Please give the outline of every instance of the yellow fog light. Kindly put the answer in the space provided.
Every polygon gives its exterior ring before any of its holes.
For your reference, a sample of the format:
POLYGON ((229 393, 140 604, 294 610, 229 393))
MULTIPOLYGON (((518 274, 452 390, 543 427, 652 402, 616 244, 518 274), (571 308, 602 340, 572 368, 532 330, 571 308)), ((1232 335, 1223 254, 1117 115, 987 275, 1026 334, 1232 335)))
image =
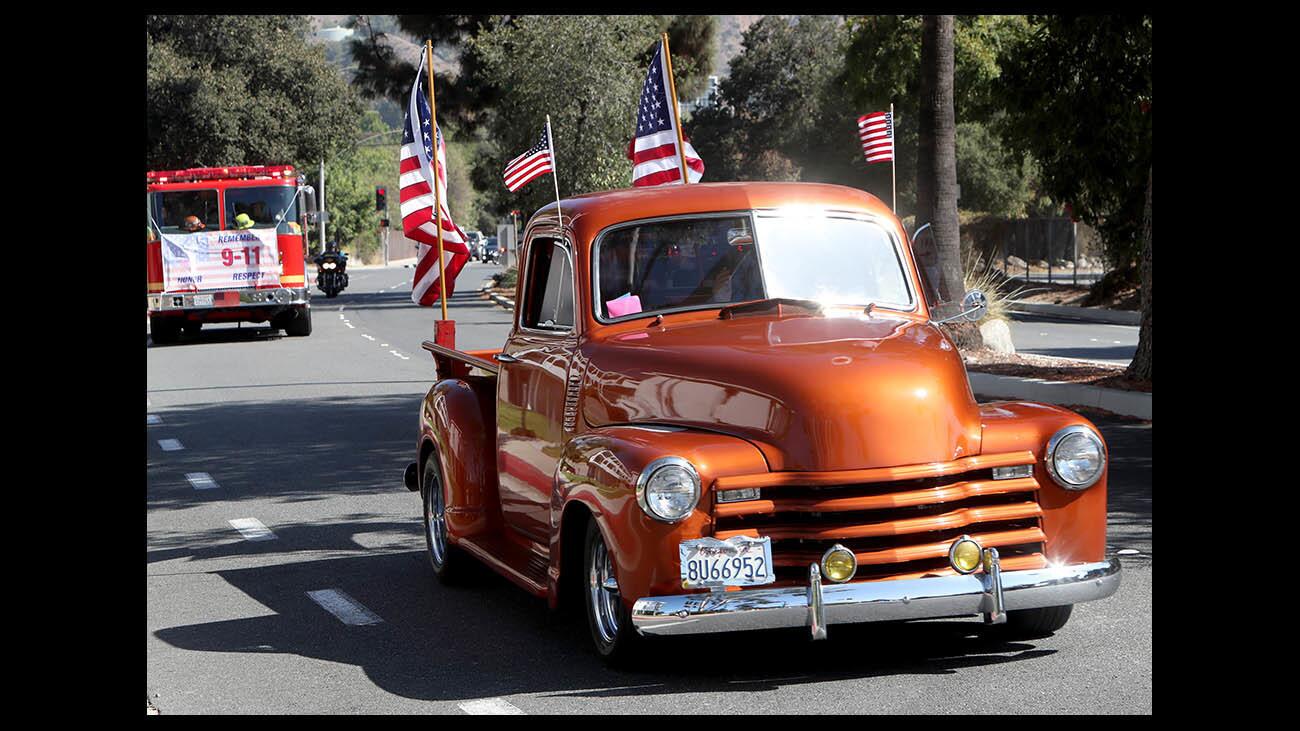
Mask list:
POLYGON ((969 574, 979 568, 982 562, 982 551, 979 543, 964 534, 952 544, 949 551, 949 558, 951 566, 958 572, 962 574, 969 574))
POLYGON ((821 562, 822 574, 832 582, 841 583, 848 581, 854 576, 857 567, 855 554, 850 550, 840 544, 836 544, 823 555, 821 562))

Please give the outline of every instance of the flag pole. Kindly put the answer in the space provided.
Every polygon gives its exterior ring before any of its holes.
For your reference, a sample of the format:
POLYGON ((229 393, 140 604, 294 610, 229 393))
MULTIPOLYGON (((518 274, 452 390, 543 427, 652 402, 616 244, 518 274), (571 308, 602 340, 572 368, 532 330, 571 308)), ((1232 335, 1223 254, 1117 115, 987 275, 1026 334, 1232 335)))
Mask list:
POLYGON ((668 35, 665 31, 662 35, 662 41, 667 74, 669 82, 669 94, 672 104, 682 184, 689 184, 687 166, 684 155, 684 145, 674 78, 669 50, 668 35))
POLYGON ((896 166, 897 146, 896 142, 897 134, 897 121, 894 115, 894 106, 891 101, 890 108, 891 152, 891 180, 892 200, 893 204, 892 209, 894 214, 897 215, 896 184, 896 166))
POLYGON ((435 197, 435 221, 437 236, 440 296, 442 320, 447 320, 447 300, 444 251, 440 193, 438 156, 438 125, 436 119, 436 106, 434 89, 432 40, 427 40, 425 48, 428 79, 428 92, 430 107, 431 125, 433 129, 433 153, 432 157, 433 175, 432 185, 435 197))
POLYGON ((554 147, 549 113, 546 116, 546 125, 547 141, 551 158, 551 171, 555 188, 557 207, 557 214, 562 231, 563 225, 562 213, 560 209, 560 196, 558 188, 558 164, 554 147))

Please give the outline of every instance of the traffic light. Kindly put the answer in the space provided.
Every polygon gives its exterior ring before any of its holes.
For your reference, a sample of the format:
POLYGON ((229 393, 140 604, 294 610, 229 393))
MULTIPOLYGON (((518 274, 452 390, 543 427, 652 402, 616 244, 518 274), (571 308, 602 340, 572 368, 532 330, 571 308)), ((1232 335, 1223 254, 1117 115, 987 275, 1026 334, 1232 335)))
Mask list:
POLYGON ((386 192, 386 188, 381 186, 376 186, 376 211, 385 211, 387 207, 386 192))

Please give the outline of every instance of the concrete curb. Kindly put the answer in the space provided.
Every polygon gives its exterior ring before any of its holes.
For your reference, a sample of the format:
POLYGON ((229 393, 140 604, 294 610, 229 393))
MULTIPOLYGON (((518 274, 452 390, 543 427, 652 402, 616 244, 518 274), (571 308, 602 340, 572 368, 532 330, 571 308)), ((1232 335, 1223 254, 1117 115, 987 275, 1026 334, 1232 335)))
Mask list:
POLYGON ((1032 303, 1012 300, 1008 309, 1013 313, 1041 315, 1087 322, 1138 326, 1141 321, 1141 312, 1135 311, 1113 310, 1101 308, 1032 303))
POLYGON ((970 386, 976 394, 993 397, 1022 399, 1067 406, 1072 405, 1087 406, 1152 421, 1152 393, 1103 388, 1095 386, 974 372, 968 372, 970 386))
POLYGON ((513 312, 515 305, 514 301, 489 291, 493 283, 492 280, 486 280, 480 290, 480 292, 488 296, 490 300, 507 310, 513 312))

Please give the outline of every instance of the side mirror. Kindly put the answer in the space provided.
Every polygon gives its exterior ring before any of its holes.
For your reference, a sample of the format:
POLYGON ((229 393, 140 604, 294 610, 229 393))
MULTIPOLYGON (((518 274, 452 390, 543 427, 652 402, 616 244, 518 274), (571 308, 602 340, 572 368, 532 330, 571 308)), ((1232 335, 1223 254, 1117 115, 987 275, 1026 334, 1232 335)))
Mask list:
POLYGON ((298 190, 301 202, 301 209, 305 214, 310 215, 316 213, 316 200, 315 191, 313 187, 309 185, 301 185, 298 190))
POLYGON ((986 295, 980 290, 970 290, 964 297, 962 303, 962 312, 960 316, 969 322, 975 322, 981 320, 987 315, 988 309, 988 301, 986 295))

